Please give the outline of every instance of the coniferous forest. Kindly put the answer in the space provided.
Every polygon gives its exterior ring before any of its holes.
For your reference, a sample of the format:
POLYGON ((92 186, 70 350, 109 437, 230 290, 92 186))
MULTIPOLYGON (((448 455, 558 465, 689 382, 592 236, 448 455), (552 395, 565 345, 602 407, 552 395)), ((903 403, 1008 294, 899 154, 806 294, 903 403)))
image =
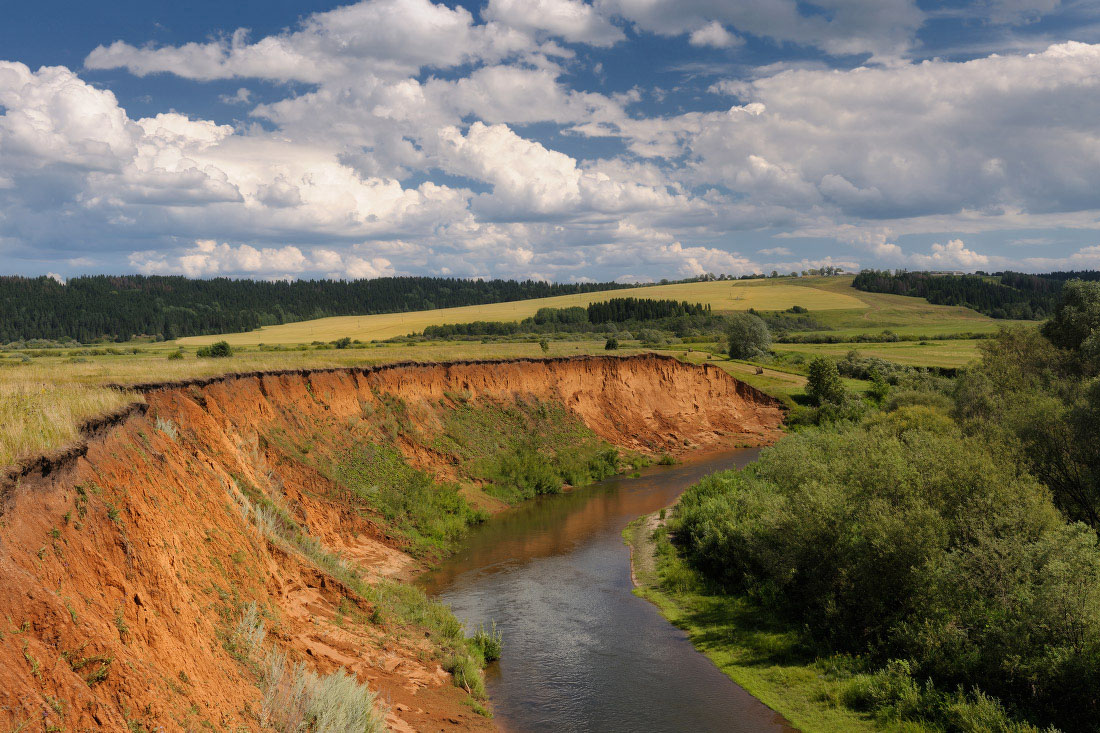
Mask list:
POLYGON ((925 298, 931 303, 939 305, 965 306, 994 318, 1030 320, 1040 320, 1048 317, 1057 302, 1064 283, 1069 279, 1100 280, 1100 271, 1056 272, 1038 275, 1012 272, 1005 272, 992 275, 938 275, 925 272, 863 270, 853 281, 853 287, 867 292, 884 293, 925 298))
POLYGON ((226 279, 195 280, 179 276, 99 276, 74 277, 64 285, 49 277, 30 278, 14 276, 0 277, 0 343, 29 339, 75 340, 86 343, 102 340, 125 341, 137 336, 171 339, 185 336, 246 331, 265 326, 331 316, 376 314, 494 303, 629 287, 616 283, 557 284, 539 281, 486 280, 422 277, 394 277, 355 281, 305 280, 287 282, 226 279))

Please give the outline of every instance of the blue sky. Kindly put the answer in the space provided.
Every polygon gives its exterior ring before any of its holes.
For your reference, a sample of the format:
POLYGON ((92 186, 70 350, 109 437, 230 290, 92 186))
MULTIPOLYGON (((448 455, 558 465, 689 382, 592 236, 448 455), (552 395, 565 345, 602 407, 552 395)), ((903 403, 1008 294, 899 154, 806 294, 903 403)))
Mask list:
POLYGON ((91 271, 258 277, 372 277, 395 274, 638 280, 838 266, 1038 271, 1100 267, 1100 44, 1100 3, 1075 1, 757 0, 489 0, 456 4, 414 0, 368 0, 358 3, 261 1, 89 4, 47 0, 8 7, 0 31, 0 272, 68 276, 91 271))

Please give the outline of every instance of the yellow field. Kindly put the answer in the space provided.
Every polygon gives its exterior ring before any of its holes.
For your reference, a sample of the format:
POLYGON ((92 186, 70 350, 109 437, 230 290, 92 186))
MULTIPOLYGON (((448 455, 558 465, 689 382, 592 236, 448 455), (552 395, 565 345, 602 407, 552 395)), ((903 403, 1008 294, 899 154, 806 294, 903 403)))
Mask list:
POLYGON ((426 326, 480 321, 518 321, 534 315, 538 309, 546 307, 560 308, 582 306, 615 298, 628 297, 685 301, 710 305, 714 311, 757 310, 782 310, 798 304, 813 311, 848 310, 858 311, 869 307, 849 288, 851 293, 812 285, 827 280, 815 278, 803 284, 793 284, 791 280, 722 281, 699 283, 685 283, 572 295, 503 303, 381 315, 333 317, 263 328, 252 332, 181 338, 178 343, 186 345, 203 345, 224 339, 234 345, 308 343, 314 341, 330 341, 345 337, 366 341, 381 340, 422 331, 426 326))

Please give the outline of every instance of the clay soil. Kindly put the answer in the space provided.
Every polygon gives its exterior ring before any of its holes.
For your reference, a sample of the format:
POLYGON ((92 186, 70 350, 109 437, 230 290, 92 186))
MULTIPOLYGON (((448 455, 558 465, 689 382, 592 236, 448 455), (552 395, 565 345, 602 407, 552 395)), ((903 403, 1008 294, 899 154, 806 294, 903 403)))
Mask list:
MULTIPOLYGON (((355 510, 341 499, 341 489, 287 445, 351 443, 371 434, 367 424, 380 400, 398 396, 427 431, 442 418, 456 392, 471 400, 538 399, 563 403, 602 439, 623 449, 651 454, 772 442, 784 417, 779 403, 713 367, 688 365, 667 357, 650 355, 446 364, 404 364, 373 368, 241 374, 190 382, 142 386, 147 403, 89 427, 82 442, 58 456, 35 459, 10 472, 3 482, 0 542, 0 730, 260 730, 262 701, 255 670, 233 653, 232 632, 243 606, 254 601, 268 619, 268 638, 321 674, 343 667, 378 691, 393 731, 491 730, 493 721, 474 712, 468 693, 454 686, 429 635, 415 624, 380 617, 371 602, 259 527, 253 514, 257 500, 279 507, 328 550, 355 564, 370 581, 413 578, 424 567, 381 516, 355 510)), ((407 440, 400 446, 408 461, 445 479, 456 475, 455 458, 407 440)))

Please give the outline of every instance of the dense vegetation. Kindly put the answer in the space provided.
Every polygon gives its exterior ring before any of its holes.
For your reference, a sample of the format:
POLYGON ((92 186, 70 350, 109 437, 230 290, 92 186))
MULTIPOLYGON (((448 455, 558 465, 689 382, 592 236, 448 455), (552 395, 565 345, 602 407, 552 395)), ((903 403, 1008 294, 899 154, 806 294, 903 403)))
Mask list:
POLYGON ((450 339, 458 337, 510 336, 522 334, 587 333, 604 333, 610 330, 616 332, 626 329, 649 328, 680 334, 718 329, 723 322, 721 317, 711 315, 710 306, 670 300, 627 298, 616 298, 582 307, 556 308, 541 308, 532 316, 521 321, 503 322, 478 321, 469 323, 440 325, 426 327, 422 335, 429 339, 450 339))
POLYGON ((353 281, 301 280, 288 282, 226 279, 197 280, 176 276, 77 276, 62 284, 51 278, 0 277, 0 343, 31 339, 76 340, 86 344, 99 340, 126 341, 137 335, 168 339, 185 336, 246 331, 265 326, 331 316, 377 314, 495 303, 628 287, 617 283, 559 284, 537 281, 488 280, 418 277, 395 277, 353 281))
POLYGON ((1056 272, 1041 275, 1007 272, 991 276, 981 275, 935 275, 924 272, 897 272, 866 270, 855 277, 852 286, 862 291, 921 297, 934 304, 967 307, 994 318, 1021 319, 1028 320, 1046 318, 1053 310, 1065 282, 1071 279, 1100 280, 1100 271, 1056 272))
POLYGON ((1068 731, 1100 731, 1100 480, 1100 283, 1067 282, 1044 330, 1011 329, 984 344, 981 362, 954 381, 878 371, 881 365, 850 355, 844 371, 862 371, 880 383, 881 411, 849 410, 836 363, 822 358, 811 365, 811 391, 821 426, 806 427, 768 450, 747 470, 713 475, 683 494, 671 529, 690 565, 712 586, 756 605, 801 634, 805 653, 846 682, 838 703, 870 713, 881 722, 915 724, 914 730, 979 731, 1029 731, 1052 726, 1068 731))

